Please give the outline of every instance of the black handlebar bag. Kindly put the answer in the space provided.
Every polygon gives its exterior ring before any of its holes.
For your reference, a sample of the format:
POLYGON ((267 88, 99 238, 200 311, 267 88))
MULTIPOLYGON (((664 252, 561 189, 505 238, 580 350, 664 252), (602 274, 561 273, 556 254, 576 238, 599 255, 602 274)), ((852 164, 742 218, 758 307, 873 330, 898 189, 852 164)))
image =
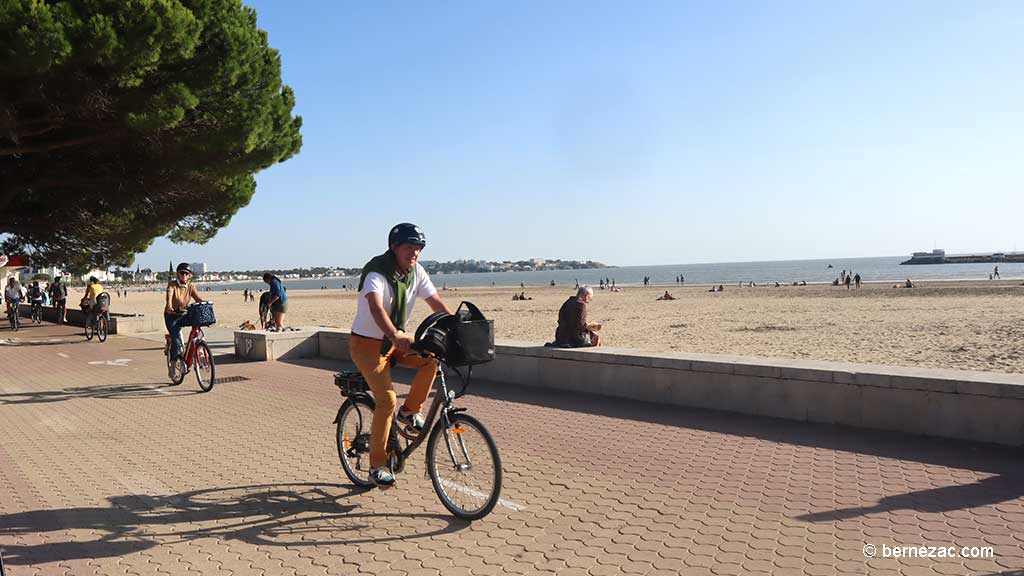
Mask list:
POLYGON ((495 357, 494 334, 493 320, 486 319, 475 305, 467 301, 463 301, 453 316, 447 319, 449 340, 449 346, 447 362, 452 366, 469 366, 493 361, 495 357))

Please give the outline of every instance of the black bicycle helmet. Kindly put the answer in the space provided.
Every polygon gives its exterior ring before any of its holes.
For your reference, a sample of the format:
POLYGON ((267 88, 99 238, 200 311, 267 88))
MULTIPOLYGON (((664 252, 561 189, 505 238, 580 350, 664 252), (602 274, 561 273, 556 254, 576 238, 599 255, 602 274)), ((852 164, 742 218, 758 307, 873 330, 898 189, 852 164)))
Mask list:
POLYGON ((415 341, 413 345, 413 349, 427 352, 442 360, 448 359, 449 345, 451 321, 457 317, 442 311, 433 313, 422 322, 415 332, 415 341))
POLYGON ((176 269, 176 273, 186 272, 190 274, 193 274, 190 264, 186 262, 183 262, 178 265, 176 269))
POLYGON ((422 230, 414 224, 410 223, 401 223, 394 226, 390 231, 388 237, 388 246, 405 243, 417 245, 422 248, 426 246, 426 237, 422 230))
POLYGON ((98 283, 99 281, 97 277, 95 276, 91 276, 88 281, 90 282, 88 283, 98 283))

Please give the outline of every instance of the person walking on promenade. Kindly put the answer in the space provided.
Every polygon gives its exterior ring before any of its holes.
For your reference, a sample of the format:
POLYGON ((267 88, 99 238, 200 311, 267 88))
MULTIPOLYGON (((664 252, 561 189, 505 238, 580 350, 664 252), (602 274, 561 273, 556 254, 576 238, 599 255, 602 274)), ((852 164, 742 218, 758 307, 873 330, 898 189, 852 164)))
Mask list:
POLYGON ((286 289, 281 281, 276 275, 266 272, 263 276, 263 281, 270 285, 269 291, 270 297, 269 303, 272 316, 272 326, 269 331, 283 331, 283 322, 288 306, 288 298, 286 289))
POLYGON ((62 315, 59 322, 67 324, 66 311, 67 287, 62 281, 62 276, 56 276, 53 283, 49 285, 48 290, 52 306, 56 307, 62 315))
POLYGON ((419 431, 423 430, 426 422, 419 412, 431 389, 437 369, 436 360, 419 356, 409 350, 415 338, 404 330, 417 298, 422 298, 434 312, 452 313, 432 283, 426 271, 417 260, 426 243, 426 237, 420 228, 410 223, 401 223, 390 229, 387 252, 373 258, 363 267, 358 287, 359 293, 356 316, 351 327, 350 356, 371 389, 376 404, 371 427, 369 480, 379 487, 388 489, 395 484, 394 475, 387 465, 386 446, 398 400, 391 381, 391 366, 396 364, 416 370, 410 391, 397 415, 398 421, 419 431))

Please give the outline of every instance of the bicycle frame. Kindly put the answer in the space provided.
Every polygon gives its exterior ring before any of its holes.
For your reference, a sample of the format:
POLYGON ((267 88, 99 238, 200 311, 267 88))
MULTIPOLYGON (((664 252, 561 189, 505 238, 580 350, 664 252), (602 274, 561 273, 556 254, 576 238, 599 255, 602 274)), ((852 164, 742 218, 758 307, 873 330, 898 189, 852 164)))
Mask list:
MULTIPOLYGON (((464 411, 466 409, 453 407, 454 400, 465 395, 471 373, 471 367, 468 375, 465 379, 457 369, 449 367, 439 359, 434 386, 435 394, 424 421, 428 424, 421 432, 413 435, 406 432, 393 420, 388 440, 389 446, 393 440, 397 443, 397 436, 401 436, 408 441, 407 447, 388 456, 395 458, 393 465, 395 473, 400 472, 404 467, 405 461, 431 433, 439 423, 446 427, 450 425, 449 415, 464 411), (448 387, 445 375, 449 368, 457 374, 463 382, 462 390, 458 393, 448 387)), ((446 437, 446 445, 452 460, 457 461, 451 445, 446 437)), ((468 456, 463 448, 463 455, 468 461, 468 456)), ((369 392, 363 392, 366 396, 373 397, 369 392)))

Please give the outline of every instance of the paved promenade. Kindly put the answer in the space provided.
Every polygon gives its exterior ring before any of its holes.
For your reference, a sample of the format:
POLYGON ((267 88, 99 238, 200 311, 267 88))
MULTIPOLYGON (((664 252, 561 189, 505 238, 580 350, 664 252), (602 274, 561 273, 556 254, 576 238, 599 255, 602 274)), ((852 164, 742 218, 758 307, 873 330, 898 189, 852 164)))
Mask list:
POLYGON ((191 376, 179 387, 169 387, 159 340, 113 336, 105 343, 85 342, 75 328, 29 325, 16 334, 0 328, 0 548, 8 575, 324 575, 543 574, 603 576, 617 574, 901 574, 905 575, 1024 574, 1024 452, 989 446, 789 422, 521 388, 480 385, 462 404, 491 427, 501 450, 506 474, 502 503, 489 518, 470 524, 451 518, 432 492, 420 455, 413 458, 395 490, 359 492, 348 485, 336 456, 332 421, 340 401, 330 375, 344 365, 322 362, 237 363, 231 355, 219 356, 217 386, 203 395, 191 376), (888 547, 955 547, 930 552, 940 557, 883 558, 888 547), (960 558, 963 547, 978 547, 976 555, 990 557, 960 558))

